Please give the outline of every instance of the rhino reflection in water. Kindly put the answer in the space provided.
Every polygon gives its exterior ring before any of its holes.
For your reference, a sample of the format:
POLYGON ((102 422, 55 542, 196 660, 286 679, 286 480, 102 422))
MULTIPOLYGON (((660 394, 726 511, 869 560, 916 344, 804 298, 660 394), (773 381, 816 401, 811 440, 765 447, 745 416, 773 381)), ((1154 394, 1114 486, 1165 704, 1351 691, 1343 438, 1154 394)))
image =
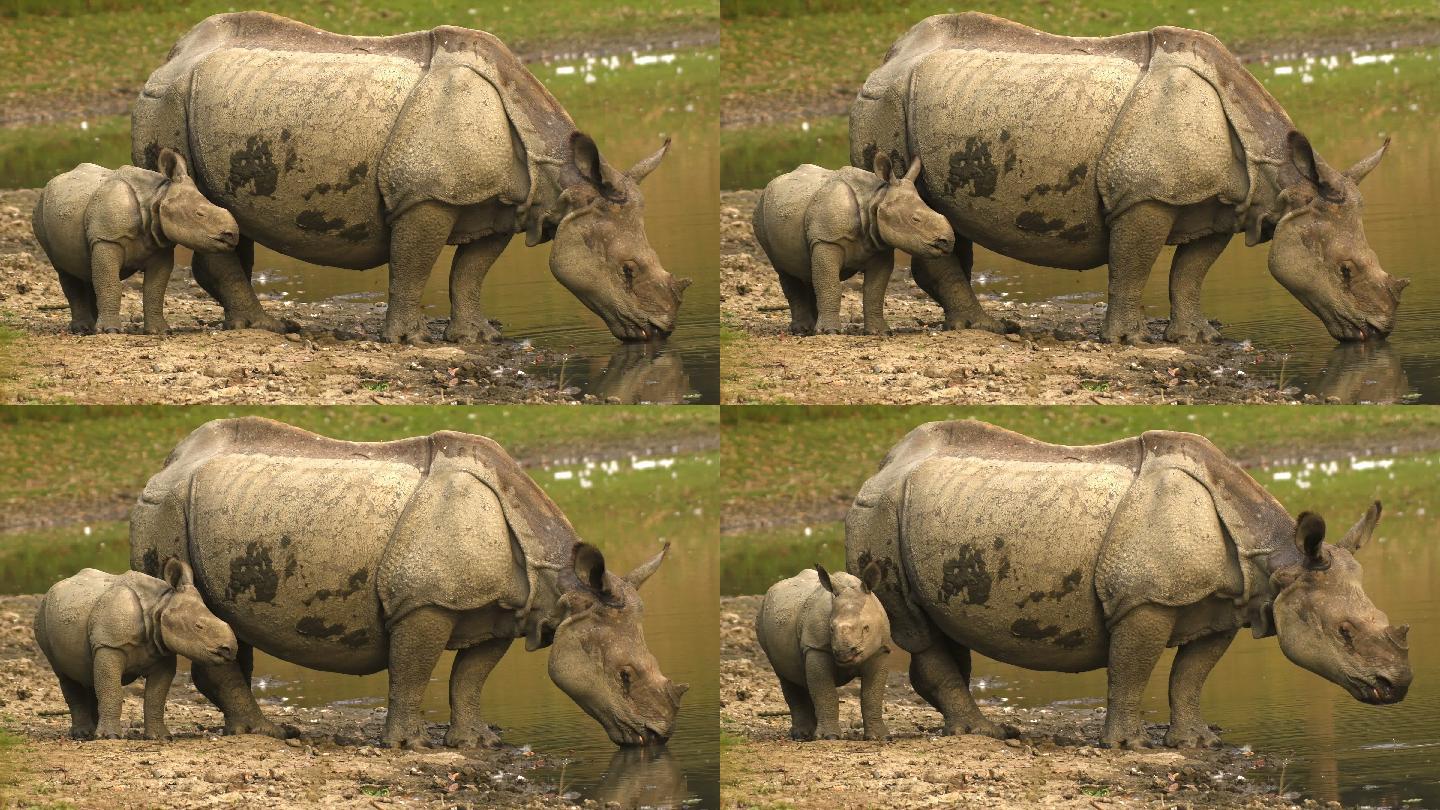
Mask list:
POLYGON ((620 744, 656 744, 669 738, 685 687, 667 679, 644 641, 639 587, 661 564, 666 550, 622 577, 609 570, 599 549, 580 541, 562 512, 501 448, 487 438, 451 432, 384 443, 339 442, 266 419, 252 417, 211 421, 185 438, 147 485, 131 515, 131 568, 149 573, 170 556, 189 562, 206 605, 232 626, 241 645, 235 663, 193 667, 195 686, 224 712, 226 733, 284 734, 260 712, 250 687, 254 647, 297 665, 353 675, 389 671, 389 703, 383 742, 392 746, 422 746, 429 741, 419 702, 442 651, 457 650, 450 678, 451 721, 444 743, 458 748, 499 742, 480 714, 480 692, 489 674, 515 638, 524 637, 527 651, 549 646, 549 677, 620 744))
POLYGON ((1399 355, 1387 341, 1358 343, 1341 343, 1332 350, 1321 378, 1313 387, 1312 392, 1323 401, 1347 404, 1371 403, 1378 404, 1393 404, 1407 399, 1412 393, 1410 382, 1399 355))
POLYGON ((686 776, 677 758, 665 747, 630 748, 617 749, 612 757, 603 780, 588 797, 603 807, 617 807, 632 810, 643 808, 675 808, 686 806, 686 800, 691 798, 686 776))
POLYGON ((639 183, 658 166, 669 144, 624 172, 612 168, 549 92, 499 40, 484 32, 452 27, 387 37, 353 37, 329 33, 265 12, 244 12, 211 16, 182 37, 147 82, 134 107, 132 148, 135 165, 153 169, 162 149, 171 148, 189 160, 197 184, 209 199, 234 213, 243 237, 236 252, 195 257, 195 280, 224 306, 226 327, 285 328, 262 309, 250 285, 255 243, 303 261, 355 270, 390 264, 389 305, 382 337, 390 341, 424 340, 429 332, 419 303, 427 278, 445 244, 459 245, 450 270, 451 319, 444 337, 454 342, 500 337, 481 311, 480 292, 485 275, 516 232, 525 232, 527 246, 551 241, 551 272, 623 341, 669 335, 686 285, 666 272, 646 236, 639 183))
POLYGON ((1199 698, 1204 681, 1240 627, 1251 627, 1256 637, 1277 636, 1285 656, 1370 704, 1396 703, 1404 698, 1412 679, 1404 626, 1394 627, 1364 592, 1355 553, 1370 539, 1381 514, 1378 501, 1337 543, 1325 543, 1325 521, 1311 512, 1292 518, 1278 501, 1208 441, 1193 434, 1157 431, 1103 445, 1075 447, 1048 444, 978 422, 936 422, 917 427, 889 452, 879 473, 864 484, 846 518, 847 565, 852 572, 879 565, 883 575, 874 590, 888 613, 894 642, 911 654, 910 676, 917 693, 943 713, 947 734, 976 733, 999 737, 1013 732, 982 716, 970 692, 971 651, 1026 669, 1076 672, 1108 667, 1108 707, 1102 742, 1113 747, 1149 744, 1138 704, 1153 668, 1166 647, 1178 647, 1170 678, 1171 723, 1164 742, 1179 748, 1220 742, 1200 715, 1199 698))
POLYGON ((1359 340, 1391 333, 1401 291, 1409 281, 1386 275, 1364 235, 1358 184, 1381 160, 1385 147, 1341 173, 1321 159, 1275 99, 1216 38, 1201 32, 1169 27, 1105 38, 1054 36, 980 12, 929 17, 901 37, 862 86, 850 112, 851 164, 867 168, 880 152, 902 165, 917 156, 924 166, 919 183, 924 200, 949 219, 957 235, 955 251, 939 258, 916 258, 914 281, 945 309, 945 328, 1006 328, 981 308, 971 286, 974 244, 1037 265, 1078 270, 1109 264, 1109 303, 1101 336, 1108 341, 1145 341, 1149 332, 1140 295, 1163 245, 1177 245, 1170 273, 1171 318, 1164 337, 1173 341, 1211 341, 1220 337, 1201 312, 1202 279, 1235 233, 1244 233, 1247 246, 1272 241, 1268 266, 1273 276, 1319 318, 1335 340, 1359 340))

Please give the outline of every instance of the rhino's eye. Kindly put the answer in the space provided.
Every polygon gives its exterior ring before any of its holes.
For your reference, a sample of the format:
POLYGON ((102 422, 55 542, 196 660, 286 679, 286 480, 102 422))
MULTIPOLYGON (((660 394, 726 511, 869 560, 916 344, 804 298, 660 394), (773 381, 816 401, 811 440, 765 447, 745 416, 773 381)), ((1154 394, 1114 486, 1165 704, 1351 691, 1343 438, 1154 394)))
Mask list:
POLYGON ((1353 646, 1353 629, 1348 621, 1340 623, 1338 630, 1340 636, 1347 646, 1353 646))
POLYGON ((197 209, 196 214, 197 218, 204 219, 208 218, 208 212, 204 209, 197 209))
POLYGON ((1346 261, 1340 264, 1340 270, 1342 277, 1343 284, 1348 288, 1351 283, 1351 278, 1353 266, 1350 262, 1346 261))
POLYGON ((631 674, 628 668, 626 669, 622 669, 620 673, 621 684, 623 692, 628 695, 631 689, 631 674))
POLYGON ((633 289, 635 270, 635 266, 633 262, 626 262, 622 265, 622 269, 627 289, 633 289))

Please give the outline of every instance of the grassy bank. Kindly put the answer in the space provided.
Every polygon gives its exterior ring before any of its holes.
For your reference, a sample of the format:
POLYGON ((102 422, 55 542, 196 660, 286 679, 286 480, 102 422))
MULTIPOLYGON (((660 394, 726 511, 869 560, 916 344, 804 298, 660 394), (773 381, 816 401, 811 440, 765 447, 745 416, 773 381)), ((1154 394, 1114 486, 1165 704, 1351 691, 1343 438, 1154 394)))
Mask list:
MULTIPOLYGON (((882 59, 890 44, 916 22, 930 15, 961 10, 951 2, 883 3, 791 0, 773 3, 750 0, 727 0, 723 5, 722 40, 727 69, 721 82, 727 104, 738 106, 776 102, 785 99, 824 97, 840 91, 851 94, 882 59)), ((1440 31, 1440 8, 1428 0, 1279 0, 1275 2, 1238 4, 1227 0, 1088 0, 1082 3, 1055 3, 1048 0, 981 0, 963 7, 991 13, 1045 30, 1080 36, 1099 36, 1146 29, 1160 25, 1178 25, 1210 31, 1239 53, 1300 49, 1317 43, 1368 40, 1387 33, 1440 31)))
MULTIPOLYGON (((68 99, 132 93, 162 61, 175 40, 206 16, 239 9, 227 0, 191 0, 174 3, 148 4, 108 1, 61 4, 60 13, 28 14, 39 5, 28 0, 6 0, 0 7, 0 54, 7 69, 0 72, 0 106, 14 108, 68 99)), ((637 42, 661 32, 697 31, 715 26, 716 8, 710 0, 631 0, 621 5, 591 3, 586 0, 554 0, 544 3, 480 3, 473 0, 390 0, 361 4, 317 4, 294 0, 271 0, 264 9, 329 30, 358 35, 383 35, 426 29, 445 24, 483 29, 497 35, 516 51, 584 50, 605 42, 637 42)))
POLYGON ((451 429, 490 436, 516 457, 583 454, 604 446, 646 441, 662 442, 711 431, 718 409, 625 407, 604 408, 456 407, 433 408, 396 406, 339 408, 266 407, 34 407, 0 410, 0 431, 7 439, 0 443, 0 512, 16 517, 131 501, 181 438, 210 419, 251 414, 267 416, 331 437, 360 441, 381 441, 451 429))

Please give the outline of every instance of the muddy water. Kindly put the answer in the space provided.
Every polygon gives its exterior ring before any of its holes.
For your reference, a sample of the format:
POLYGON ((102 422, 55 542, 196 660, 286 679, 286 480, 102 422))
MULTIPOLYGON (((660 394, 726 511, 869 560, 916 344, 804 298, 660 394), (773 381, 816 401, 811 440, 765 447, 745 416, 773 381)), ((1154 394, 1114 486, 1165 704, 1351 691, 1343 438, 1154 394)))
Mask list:
MULTIPOLYGON (((651 51, 601 58, 580 57, 529 66, 560 100, 580 128, 593 136, 607 160, 622 169, 655 151, 666 134, 674 139, 670 154, 644 184, 647 235, 668 272, 691 280, 674 334, 649 346, 625 346, 611 336, 603 323, 552 277, 548 267, 549 245, 526 248, 522 237, 514 240, 487 276, 483 300, 486 316, 501 323, 506 338, 531 341, 554 358, 550 370, 581 391, 626 402, 718 403, 718 202, 717 57, 712 49, 685 52, 651 51)), ((84 160, 112 166, 129 162, 128 121, 120 117, 64 125, 0 131, 0 188, 32 187, 84 160)), ((388 273, 385 267, 363 272, 316 267, 259 247, 256 262, 257 290, 280 315, 284 300, 319 301, 343 298, 376 304, 376 319, 383 313, 388 273)), ((453 249, 447 249, 438 261, 422 300, 431 318, 448 318, 448 271, 453 249)), ((177 254, 177 267, 189 264, 188 251, 177 254)))
MULTIPOLYGON (((1270 277, 1266 265, 1268 247, 1245 248, 1242 239, 1235 239, 1209 274, 1204 290, 1206 314, 1223 322, 1222 334, 1237 340, 1248 339, 1266 351, 1260 367, 1247 370, 1307 392, 1348 402, 1440 402, 1440 269, 1432 259, 1440 248, 1440 231, 1432 225, 1437 193, 1434 182, 1440 151, 1440 50, 1343 54, 1326 60, 1299 58, 1251 67, 1329 162, 1341 169, 1374 151, 1387 133, 1395 139, 1389 155, 1363 185, 1367 238, 1389 273, 1415 281, 1403 298, 1397 329, 1388 342, 1354 347, 1338 346, 1312 314, 1270 277)), ((737 166, 726 165, 726 187, 760 187, 774 174, 791 169, 799 158, 834 166, 849 160, 844 124, 828 119, 750 132, 725 133, 725 155, 737 158, 737 166)), ((991 300, 1041 301, 1062 298, 1103 303, 1107 276, 1102 268, 1081 273, 1029 266, 980 249, 976 252, 977 292, 991 300)), ((1150 318, 1168 318, 1167 282, 1170 251, 1165 252, 1152 275, 1144 297, 1150 318)))
MULTIPOLYGON (((589 797, 618 801, 624 806, 672 806, 699 801, 703 807, 718 806, 718 567, 714 540, 719 522, 715 494, 719 457, 710 455, 655 457, 599 464, 576 463, 532 472, 586 540, 599 545, 612 567, 624 572, 655 553, 662 538, 673 542, 670 558, 644 586, 646 642, 669 678, 689 684, 673 739, 662 749, 625 751, 612 744, 599 725, 548 680, 546 651, 525 652, 523 644, 515 644, 494 671, 483 693, 487 721, 502 728, 502 739, 511 745, 529 746, 549 763, 548 776, 589 797)), ((265 703, 322 706, 342 701, 384 707, 387 681, 383 673, 362 678, 307 670, 264 655, 256 655, 257 696, 265 703)), ((448 723, 448 680, 451 655, 445 654, 423 702, 430 722, 448 723)))

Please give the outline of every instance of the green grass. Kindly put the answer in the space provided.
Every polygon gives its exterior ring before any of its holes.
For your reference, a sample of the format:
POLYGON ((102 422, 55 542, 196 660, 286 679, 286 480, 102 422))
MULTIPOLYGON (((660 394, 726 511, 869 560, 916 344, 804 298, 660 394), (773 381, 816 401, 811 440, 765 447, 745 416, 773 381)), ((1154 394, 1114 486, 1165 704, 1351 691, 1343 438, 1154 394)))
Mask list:
POLYGON ((1440 29, 1440 7, 1431 0, 1277 0, 1263 3, 1240 3, 1233 0, 1095 0, 1060 2, 1053 0, 987 0, 961 5, 948 2, 861 2, 857 0, 723 0, 722 44, 726 66, 722 87, 727 103, 740 104, 829 95, 841 87, 847 97, 881 61, 890 44, 915 23, 932 14, 969 9, 991 13, 1046 30, 1073 35, 1096 36, 1146 29, 1159 25, 1177 25, 1210 31, 1240 54, 1291 44, 1327 40, 1349 41, 1386 32, 1440 29))
POLYGON ((647 439, 664 439, 713 430, 718 409, 627 407, 585 408, 502 406, 432 408, 401 406, 334 408, 300 407, 34 407, 0 409, 0 513, 34 513, 81 504, 130 503, 175 445, 197 426, 212 419, 250 414, 266 415, 331 437, 362 441, 380 441, 451 429, 488 435, 517 457, 579 453, 593 446, 647 439))
MULTIPOLYGON (((0 71, 0 98, 11 104, 43 104, 47 97, 87 97, 112 94, 131 95, 162 61, 175 40, 208 15, 245 8, 227 0, 185 0, 163 3, 118 2, 114 0, 62 0, 59 14, 34 14, 36 0, 0 0, 0 54, 7 69, 0 71)), ((263 8, 329 30, 358 35, 384 35, 425 29, 447 24, 483 29, 495 34, 517 51, 604 42, 608 40, 630 41, 656 33, 707 28, 716 25, 717 9, 712 0, 628 0, 622 4, 594 3, 589 0, 548 0, 544 3, 461 0, 389 0, 348 4, 314 3, 303 0, 270 0, 263 8)))
POLYGON ((11 806, 8 796, 8 789, 18 784, 20 769, 19 758, 23 749, 23 739, 0 724, 0 810, 11 806))
POLYGON ((99 521, 88 525, 92 534, 85 535, 85 525, 75 524, 36 531, 0 534, 0 593, 44 593, 50 585, 87 567, 95 568, 112 573, 125 572, 129 567, 129 530, 127 521, 99 521))
POLYGON ((805 527, 789 526, 722 537, 720 543, 721 594, 762 594, 776 581, 819 563, 832 571, 844 571, 846 564, 843 523, 836 521, 805 527), (812 535, 804 534, 807 527, 812 535))

